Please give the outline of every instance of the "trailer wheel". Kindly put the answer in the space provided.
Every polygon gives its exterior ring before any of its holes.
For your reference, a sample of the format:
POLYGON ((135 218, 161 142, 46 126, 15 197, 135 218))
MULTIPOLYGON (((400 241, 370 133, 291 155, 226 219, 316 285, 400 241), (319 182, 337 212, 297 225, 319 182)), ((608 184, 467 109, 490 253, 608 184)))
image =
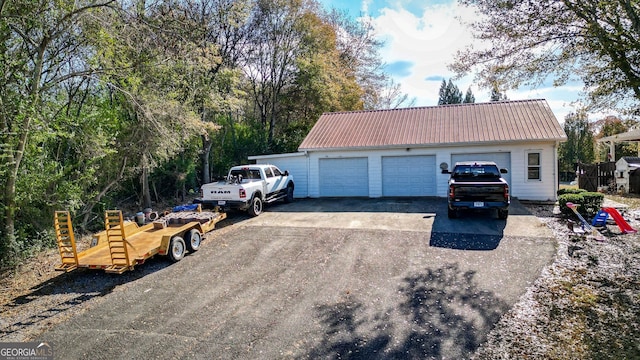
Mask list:
POLYGON ((172 262, 176 262, 180 261, 185 255, 186 247, 185 242, 183 238, 179 236, 174 236, 170 242, 169 248, 168 255, 172 262))
POLYGON ((196 252, 200 247, 202 239, 202 235, 197 229, 193 229, 191 230, 185 234, 185 241, 187 249, 190 252, 196 252))
POLYGON ((261 198, 257 196, 256 196, 251 200, 251 205, 248 211, 251 216, 255 217, 261 214, 263 209, 263 203, 261 198))

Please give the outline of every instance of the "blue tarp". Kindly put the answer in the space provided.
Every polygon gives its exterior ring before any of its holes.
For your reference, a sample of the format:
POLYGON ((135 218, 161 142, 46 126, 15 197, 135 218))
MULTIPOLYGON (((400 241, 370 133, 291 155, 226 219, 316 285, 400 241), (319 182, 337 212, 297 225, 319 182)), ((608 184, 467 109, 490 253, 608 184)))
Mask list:
POLYGON ((190 204, 188 205, 181 205, 177 206, 172 209, 173 212, 186 211, 193 211, 197 210, 199 204, 190 204))

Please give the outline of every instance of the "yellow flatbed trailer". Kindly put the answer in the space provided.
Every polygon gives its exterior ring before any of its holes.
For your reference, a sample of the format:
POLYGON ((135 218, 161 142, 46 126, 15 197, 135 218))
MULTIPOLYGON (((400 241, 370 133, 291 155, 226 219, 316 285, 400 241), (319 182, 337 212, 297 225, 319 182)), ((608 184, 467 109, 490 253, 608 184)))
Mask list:
POLYGON ((54 223, 59 251, 61 258, 61 264, 55 267, 59 271, 71 271, 77 268, 102 269, 109 273, 121 274, 128 270, 133 270, 135 266, 156 255, 168 256, 172 261, 176 262, 182 259, 186 252, 194 252, 198 250, 204 234, 214 229, 216 223, 226 218, 226 213, 203 211, 197 211, 185 211, 169 213, 156 221, 140 226, 135 221, 124 221, 121 210, 110 210, 105 212, 105 230, 94 235, 93 241, 95 245, 81 252, 77 251, 71 218, 68 211, 56 211, 54 217, 54 223))

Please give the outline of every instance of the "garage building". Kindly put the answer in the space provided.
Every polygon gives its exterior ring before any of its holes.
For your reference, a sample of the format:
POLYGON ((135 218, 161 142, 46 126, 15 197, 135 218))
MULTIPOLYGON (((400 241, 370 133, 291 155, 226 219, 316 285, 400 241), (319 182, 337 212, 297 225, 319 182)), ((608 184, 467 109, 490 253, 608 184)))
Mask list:
POLYGON ((295 177, 295 197, 381 197, 446 196, 448 175, 442 173, 442 169, 450 169, 457 161, 495 161, 499 167, 509 169, 506 177, 511 187, 512 195, 524 200, 555 201, 558 182, 557 155, 559 143, 566 140, 565 133, 545 100, 523 100, 470 104, 463 104, 386 110, 327 113, 322 115, 299 147, 299 153, 253 156, 248 159, 261 163, 270 163, 290 172, 295 177))

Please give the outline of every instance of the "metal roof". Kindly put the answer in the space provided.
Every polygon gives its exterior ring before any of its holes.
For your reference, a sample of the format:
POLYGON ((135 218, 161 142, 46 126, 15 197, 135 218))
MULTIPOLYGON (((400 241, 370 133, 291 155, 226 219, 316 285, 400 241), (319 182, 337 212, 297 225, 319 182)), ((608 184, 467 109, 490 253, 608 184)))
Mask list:
POLYGON ((567 137, 545 99, 529 100, 450 105, 384 110, 326 113, 322 115, 299 147, 299 151, 320 150, 385 148, 416 146, 428 146, 506 142, 545 141, 564 141, 567 137))
POLYGON ((640 129, 635 129, 627 132, 613 135, 599 139, 597 139, 597 142, 612 142, 635 141, 640 141, 640 129))

